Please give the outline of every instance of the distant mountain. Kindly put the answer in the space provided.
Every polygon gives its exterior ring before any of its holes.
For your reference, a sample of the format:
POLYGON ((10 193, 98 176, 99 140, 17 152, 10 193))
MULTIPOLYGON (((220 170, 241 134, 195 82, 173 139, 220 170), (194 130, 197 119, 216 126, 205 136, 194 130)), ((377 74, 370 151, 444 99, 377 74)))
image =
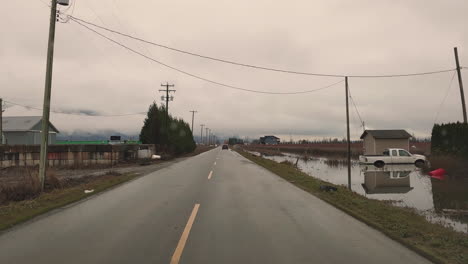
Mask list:
POLYGON ((139 134, 124 134, 117 131, 111 130, 106 130, 93 132, 89 132, 80 130, 76 130, 72 132, 62 132, 57 135, 57 140, 62 141, 66 140, 75 141, 92 141, 105 140, 109 140, 111 136, 121 136, 121 140, 139 140, 139 134))

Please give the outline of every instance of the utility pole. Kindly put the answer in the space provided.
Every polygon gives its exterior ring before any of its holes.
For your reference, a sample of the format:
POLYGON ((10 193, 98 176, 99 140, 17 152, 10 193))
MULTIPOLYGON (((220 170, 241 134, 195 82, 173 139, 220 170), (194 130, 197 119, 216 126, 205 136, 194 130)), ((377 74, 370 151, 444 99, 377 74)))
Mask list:
MULTIPOLYGON (((54 46, 55 36, 55 32, 57 16, 57 0, 51 0, 51 8, 50 21, 49 32, 48 45, 47 58, 46 71, 45 86, 43 108, 42 122, 41 139, 40 157, 39 170, 39 174, 40 186, 42 192, 44 187, 46 173, 49 130, 49 122, 50 108, 51 92, 52 82, 53 64, 54 46)), ((65 0, 60 3, 63 5, 68 5, 65 0)))
POLYGON ((205 125, 203 124, 199 125, 201 126, 201 133, 200 140, 200 144, 203 144, 203 129, 205 125))
POLYGON ((195 110, 193 110, 189 112, 192 112, 192 128, 191 126, 192 130, 192 134, 194 135, 194 129, 193 131, 194 127, 194 116, 196 112, 197 114, 197 111, 195 110))
POLYGON ((173 87, 176 85, 165 83, 167 84, 161 84, 161 86, 167 88, 162 90, 161 89, 158 91, 163 92, 167 93, 166 94, 166 95, 161 97, 161 99, 166 101, 166 134, 168 137, 168 132, 169 108, 169 101, 173 101, 174 97, 173 96, 169 96, 170 93, 173 92, 175 93, 176 89, 172 90, 168 88, 173 87))
POLYGON ((462 108, 464 121, 465 125, 468 121, 467 120, 467 112, 465 102, 465 98, 464 94, 462 77, 461 73, 461 69, 459 61, 458 52, 457 47, 454 47, 455 58, 456 62, 456 66, 458 77, 460 92, 462 104, 462 108))
POLYGON ((2 121, 3 123, 2 117, 3 119, 2 115, 4 111, 3 108, 3 100, 4 99, 0 98, 0 145, 4 144, 3 143, 3 134, 2 121))
POLYGON ((208 134, 209 128, 206 127, 205 130, 206 128, 206 137, 205 135, 206 139, 206 145, 208 145, 208 134))
POLYGON ((348 82, 348 78, 346 75, 345 79, 345 83, 346 101, 346 112, 347 132, 347 157, 348 165, 347 163, 348 177, 348 189, 351 190, 351 152, 350 137, 350 133, 349 114, 349 91, 348 82))

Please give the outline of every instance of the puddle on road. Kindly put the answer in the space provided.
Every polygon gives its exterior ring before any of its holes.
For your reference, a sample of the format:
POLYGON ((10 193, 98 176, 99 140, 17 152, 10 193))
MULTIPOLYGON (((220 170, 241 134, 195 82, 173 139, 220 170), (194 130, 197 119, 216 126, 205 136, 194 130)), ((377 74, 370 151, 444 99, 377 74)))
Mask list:
MULTIPOLYGON (((424 174, 418 168, 411 164, 403 165, 387 165, 383 168, 377 168, 372 165, 359 165, 358 161, 352 161, 351 174, 352 175, 351 186, 352 190, 370 199, 383 200, 390 200, 397 206, 414 208, 429 221, 439 223, 452 228, 458 232, 468 233, 468 224, 464 221, 460 221, 455 217, 444 215, 437 213, 447 208, 453 207, 454 200, 447 200, 446 195, 441 195, 437 193, 439 182, 424 174), (435 189, 435 196, 433 192, 433 180, 435 189)), ((305 161, 300 155, 287 153, 283 153, 283 156, 276 155, 263 157, 277 162, 288 161, 295 164, 299 156, 297 165, 300 170, 312 176, 331 183, 339 185, 347 185, 347 168, 345 163, 328 160, 327 158, 313 158, 305 161)), ((261 153, 249 151, 256 156, 261 153)), ((468 201, 461 201, 462 204, 468 201)))

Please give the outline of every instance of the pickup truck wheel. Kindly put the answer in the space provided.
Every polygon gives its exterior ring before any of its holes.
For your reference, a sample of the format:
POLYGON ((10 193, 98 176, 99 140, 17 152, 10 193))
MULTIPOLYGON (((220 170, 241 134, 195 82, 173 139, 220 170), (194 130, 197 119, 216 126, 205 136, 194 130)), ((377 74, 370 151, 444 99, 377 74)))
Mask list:
POLYGON ((415 166, 419 168, 423 167, 425 164, 426 163, 422 160, 418 160, 415 162, 415 166))
POLYGON ((382 161, 376 161, 374 164, 374 166, 378 167, 379 168, 385 167, 383 166, 386 164, 382 161))

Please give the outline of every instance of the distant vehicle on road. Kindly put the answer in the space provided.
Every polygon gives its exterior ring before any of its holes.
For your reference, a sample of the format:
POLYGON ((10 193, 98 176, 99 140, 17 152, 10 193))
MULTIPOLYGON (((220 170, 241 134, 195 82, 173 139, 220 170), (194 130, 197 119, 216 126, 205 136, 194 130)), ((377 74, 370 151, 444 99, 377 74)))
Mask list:
POLYGON ((226 144, 225 143, 222 147, 223 151, 225 149, 229 149, 228 145, 226 144))
POLYGON ((414 164, 418 167, 422 167, 428 161, 424 155, 412 154, 407 151, 403 149, 394 148, 390 148, 384 150, 382 155, 361 155, 359 158, 361 164, 373 164, 377 167, 382 167, 386 164, 414 164))

